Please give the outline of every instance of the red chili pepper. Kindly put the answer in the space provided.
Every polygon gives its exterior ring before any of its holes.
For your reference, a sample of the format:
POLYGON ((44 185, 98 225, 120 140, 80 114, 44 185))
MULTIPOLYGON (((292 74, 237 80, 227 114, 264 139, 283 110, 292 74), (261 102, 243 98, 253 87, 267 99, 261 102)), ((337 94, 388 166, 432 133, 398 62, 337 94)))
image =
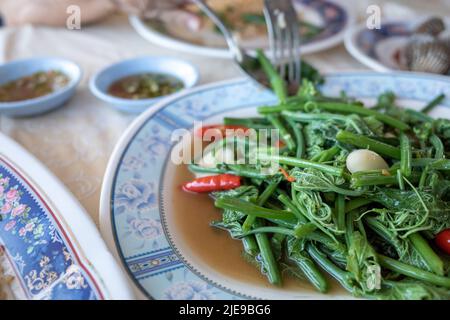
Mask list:
POLYGON ((220 174, 218 175, 210 176, 198 178, 184 184, 183 183, 182 189, 185 191, 195 192, 199 193, 217 191, 228 190, 236 188, 241 185, 241 177, 229 174, 220 174))
POLYGON ((435 236, 435 241, 438 247, 448 254, 450 255, 450 229, 447 229, 442 231, 435 236))
POLYGON ((218 124, 220 125, 211 125, 203 126, 197 130, 195 134, 196 134, 197 137, 203 138, 207 132, 213 137, 219 134, 222 138, 226 136, 230 133, 230 130, 236 131, 237 130, 243 130, 245 135, 249 129, 248 127, 236 125, 222 125, 218 124), (207 131, 210 130, 212 131, 207 131))

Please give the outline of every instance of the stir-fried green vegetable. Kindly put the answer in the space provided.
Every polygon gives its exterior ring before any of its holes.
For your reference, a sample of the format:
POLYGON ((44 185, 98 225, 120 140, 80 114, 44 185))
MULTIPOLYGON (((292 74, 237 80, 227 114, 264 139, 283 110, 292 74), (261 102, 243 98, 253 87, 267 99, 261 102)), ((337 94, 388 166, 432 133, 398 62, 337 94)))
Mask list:
POLYGON ((226 124, 244 126, 255 129, 278 128, 280 143, 279 154, 274 154, 271 148, 258 149, 245 157, 258 160, 251 164, 237 164, 217 163, 214 167, 189 166, 193 172, 217 174, 226 173, 240 176, 243 182, 237 189, 214 192, 215 205, 223 210, 223 218, 211 224, 228 231, 233 238, 242 241, 247 256, 258 264, 271 283, 281 285, 285 269, 309 282, 320 292, 326 293, 330 285, 324 274, 328 273, 353 295, 377 299, 450 299, 449 257, 432 243, 433 237, 450 227, 450 166, 447 149, 450 144, 450 120, 442 119, 435 120, 424 114, 442 100, 442 96, 437 97, 420 112, 401 108, 395 105, 395 94, 388 92, 381 95, 373 109, 366 108, 363 104, 344 95, 339 98, 327 97, 321 94, 316 71, 306 78, 296 97, 287 97, 286 84, 260 50, 258 56, 280 101, 278 105, 259 107, 260 118, 226 118, 226 124), (373 161, 374 156, 382 167, 365 170, 353 165, 351 169, 348 162, 353 151, 367 150, 359 155, 362 161, 373 161), (269 163, 278 163, 279 171, 268 173, 261 171, 269 163))

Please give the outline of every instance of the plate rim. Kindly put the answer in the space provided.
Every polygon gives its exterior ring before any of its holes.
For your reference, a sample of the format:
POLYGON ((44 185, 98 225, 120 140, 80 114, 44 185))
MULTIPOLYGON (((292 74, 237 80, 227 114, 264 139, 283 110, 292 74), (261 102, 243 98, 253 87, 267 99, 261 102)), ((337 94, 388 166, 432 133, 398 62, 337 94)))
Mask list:
POLYGON ((147 120, 151 116, 168 104, 183 97, 203 90, 234 83, 245 82, 249 80, 244 77, 229 79, 210 83, 194 87, 187 89, 165 98, 157 102, 134 119, 122 134, 116 143, 114 149, 109 158, 105 171, 101 189, 99 211, 100 215, 99 219, 101 235, 110 251, 112 251, 115 258, 119 261, 123 268, 136 296, 140 299, 147 299, 151 298, 145 291, 139 283, 134 279, 125 266, 124 259, 117 245, 112 225, 111 204, 111 197, 116 168, 120 162, 123 153, 129 142, 147 120))
MULTIPOLYGON (((231 58, 234 56, 225 48, 217 48, 200 44, 196 44, 172 37, 147 26, 139 16, 135 15, 129 15, 129 23, 142 38, 166 48, 188 53, 217 58, 231 58)), ((321 40, 316 43, 312 43, 305 45, 302 49, 301 54, 309 54, 324 51, 338 45, 344 41, 346 32, 350 30, 354 26, 356 19, 356 11, 343 0, 326 0, 342 8, 347 15, 347 22, 344 28, 339 32, 331 37, 321 40)))
POLYGON ((0 150, 0 155, 4 156, 8 162, 12 162, 11 167, 31 179, 28 185, 37 189, 36 193, 43 197, 43 201, 49 202, 59 215, 54 218, 73 245, 73 249, 78 256, 80 262, 100 286, 99 290, 104 295, 103 299, 132 299, 131 290, 121 269, 122 263, 114 258, 92 219, 81 204, 60 180, 40 161, 17 142, 0 131, 0 141, 8 153, 0 150), (45 181, 45 189, 36 181, 45 181), (9 154, 12 150, 13 157, 9 154))
MULTIPOLYGON (((250 81, 248 78, 242 77, 230 79, 210 83, 191 88, 187 90, 177 93, 158 102, 134 119, 126 129, 116 143, 113 151, 110 156, 105 172, 101 188, 99 211, 100 215, 100 231, 104 240, 110 251, 119 262, 125 271, 126 276, 137 297, 141 299, 147 299, 151 298, 137 280, 133 278, 129 271, 125 266, 125 262, 117 244, 112 225, 112 210, 111 198, 116 169, 122 158, 123 153, 136 133, 141 129, 143 124, 154 114, 164 107, 179 99, 197 92, 227 85, 250 81)), ((371 71, 348 71, 344 72, 324 73, 324 77, 330 76, 333 77, 372 76, 391 77, 400 76, 410 78, 425 78, 443 81, 450 83, 450 77, 442 75, 415 72, 401 71, 395 71, 384 73, 379 73, 371 71)))
POLYGON ((367 27, 363 22, 349 29, 346 33, 344 37, 344 45, 346 49, 350 54, 354 58, 359 62, 375 71, 387 73, 386 72, 400 71, 401 70, 392 69, 387 67, 377 60, 370 57, 362 52, 356 44, 355 38, 359 33, 367 27))

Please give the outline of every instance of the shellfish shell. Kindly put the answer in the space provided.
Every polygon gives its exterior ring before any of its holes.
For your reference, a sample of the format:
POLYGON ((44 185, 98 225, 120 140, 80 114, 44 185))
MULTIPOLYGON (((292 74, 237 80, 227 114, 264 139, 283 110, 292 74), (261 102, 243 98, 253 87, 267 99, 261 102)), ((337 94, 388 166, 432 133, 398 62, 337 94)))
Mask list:
POLYGON ((423 22, 415 29, 415 33, 423 34, 429 34, 433 36, 436 36, 445 30, 445 24, 443 20, 439 17, 432 17, 423 22))
POLYGON ((424 46, 429 45, 435 41, 434 37, 428 34, 413 34, 409 39, 407 43, 404 48, 404 58, 405 64, 409 70, 413 60, 413 57, 418 48, 424 46))
POLYGON ((445 74, 449 72, 450 68, 450 51, 447 46, 441 42, 436 40, 432 42, 412 43, 408 49, 407 60, 407 66, 411 71, 435 73, 440 74, 445 74))

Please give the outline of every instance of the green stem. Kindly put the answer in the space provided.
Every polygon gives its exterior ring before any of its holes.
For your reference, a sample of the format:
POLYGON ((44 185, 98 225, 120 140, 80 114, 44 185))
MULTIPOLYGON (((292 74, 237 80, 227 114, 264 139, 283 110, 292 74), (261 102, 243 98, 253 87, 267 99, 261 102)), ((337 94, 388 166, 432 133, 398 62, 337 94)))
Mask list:
POLYGON ((354 219, 355 211, 351 211, 347 213, 346 218, 346 228, 345 239, 347 247, 349 248, 352 242, 352 236, 354 229, 354 219))
POLYGON ((291 119, 289 118, 285 118, 294 133, 297 148, 296 153, 296 157, 300 159, 303 158, 305 150, 305 144, 304 137, 302 129, 302 126, 291 119))
POLYGON ((295 216, 289 211, 281 210, 275 210, 262 207, 248 201, 240 199, 226 196, 216 199, 215 206, 222 209, 227 209, 237 211, 247 215, 253 215, 257 217, 269 219, 290 220, 295 216))
POLYGON ((334 120, 339 121, 346 122, 350 119, 347 116, 339 114, 327 113, 312 113, 298 112, 288 111, 286 110, 281 112, 282 115, 295 121, 308 123, 314 121, 319 121, 334 120))
POLYGON ((395 159, 400 159, 400 149, 396 147, 390 145, 370 138, 366 136, 352 133, 352 132, 342 130, 337 133, 336 138, 339 142, 350 144, 356 146, 360 148, 368 149, 378 153, 381 155, 385 155, 395 159))
MULTIPOLYGON (((269 239, 266 234, 262 233, 255 234, 255 237, 257 242, 260 250, 261 257, 264 262, 264 266, 266 267, 267 275, 270 283, 277 285, 281 285, 282 281, 281 274, 275 257, 273 253, 269 239)), ((257 219, 254 224, 256 228, 264 226, 263 222, 257 219)))
POLYGON ((429 164, 429 168, 431 169, 440 170, 450 170, 450 160, 448 159, 439 159, 429 164))
POLYGON ((435 253, 429 245, 427 241, 420 235, 421 234, 417 232, 409 235, 409 239, 410 239, 414 247, 423 259, 427 265, 432 271, 438 275, 443 276, 444 274, 444 266, 442 261, 439 256, 435 253))
POLYGON ((248 178, 264 179, 268 176, 263 174, 258 170, 246 168, 241 165, 228 165, 228 168, 207 168, 194 164, 190 164, 189 169, 191 172, 202 173, 221 174, 226 173, 248 178))
POLYGON ((262 233, 272 233, 281 234, 289 236, 293 236, 296 237, 295 231, 294 230, 283 227, 271 226, 266 226, 262 227, 259 227, 255 228, 250 231, 246 232, 241 236, 244 237, 251 235, 254 235, 262 233))
POLYGON ((406 109, 405 111, 409 116, 411 119, 411 121, 425 122, 429 122, 433 121, 433 118, 419 111, 418 111, 411 109, 406 109))
POLYGON ((348 114, 357 114, 367 116, 372 116, 378 120, 400 130, 405 130, 409 129, 409 126, 403 122, 398 120, 395 118, 376 111, 368 108, 362 107, 360 105, 356 105, 341 103, 337 103, 323 102, 318 104, 319 109, 335 112, 340 112, 348 114))
POLYGON ((307 246, 307 251, 314 261, 326 271, 342 285, 346 289, 350 292, 353 292, 353 288, 350 281, 350 277, 348 273, 344 271, 339 268, 334 264, 322 253, 312 244, 308 243, 307 246))
MULTIPOLYGON (((416 159, 412 159, 411 164, 412 167, 427 167, 427 165, 430 169, 439 170, 450 170, 450 159, 440 158, 442 159, 428 158, 414 158, 416 159)), ((391 169, 399 167, 398 162, 391 167, 391 169)))
POLYGON ((347 213, 353 210, 361 207, 373 202, 372 200, 365 198, 355 198, 346 202, 345 209, 345 213, 347 213))
MULTIPOLYGON (((337 112, 347 114, 357 114, 367 116, 372 116, 378 120, 402 131, 409 129, 409 126, 405 123, 395 118, 376 111, 368 108, 363 107, 359 105, 343 103, 329 102, 315 102, 314 107, 319 109, 328 111, 333 112, 337 112)), ((294 104, 282 104, 278 106, 269 106, 259 107, 257 111, 263 114, 277 112, 281 112, 285 110, 300 110, 305 111, 304 104, 292 103, 294 104)))
POLYGON ((433 108, 441 103, 445 98, 445 94, 442 93, 429 102, 421 111, 421 112, 426 114, 426 113, 430 112, 433 108))
POLYGON ((419 184, 419 188, 423 188, 425 185, 427 176, 428 176, 429 167, 427 165, 423 170, 420 177, 419 184))
POLYGON ((311 259, 304 253, 296 252, 292 254, 292 261, 301 269, 303 273, 306 277, 311 283, 319 292, 326 293, 329 288, 329 284, 327 280, 311 259))
MULTIPOLYGON (((374 175, 370 174, 368 175, 364 175, 352 176, 351 185, 352 187, 357 188, 366 186, 385 185, 389 185, 391 184, 398 185, 399 181, 396 175, 387 176, 381 175, 374 175)), ((414 182, 418 182, 420 178, 420 174, 414 171, 410 177, 410 180, 414 182)))
POLYGON ((435 150, 435 157, 436 159, 440 159, 444 158, 444 147, 442 142, 440 138, 434 134, 430 136, 430 141, 433 146, 435 150))
POLYGON ((272 124, 275 128, 279 130, 281 140, 286 143, 287 146, 290 151, 292 151, 296 148, 296 144, 294 140, 289 132, 284 125, 279 117, 275 115, 268 115, 267 118, 272 124))
POLYGON ((343 254, 346 254, 346 249, 345 245, 340 242, 334 240, 327 235, 321 231, 318 230, 306 236, 306 238, 309 240, 318 242, 325 246, 330 250, 339 252, 343 254))
POLYGON ((257 55, 257 59, 258 59, 261 65, 263 70, 267 75, 270 82, 271 86, 274 91, 280 102, 285 102, 287 97, 287 91, 285 81, 281 77, 275 68, 270 61, 265 55, 261 48, 256 50, 257 55))
POLYGON ((412 156, 411 143, 407 135, 403 133, 400 133, 400 156, 401 154, 400 161, 401 172, 405 177, 409 177, 411 173, 411 162, 412 156))
POLYGON ((345 231, 345 196, 340 194, 337 197, 336 203, 337 221, 337 226, 339 230, 345 231))
POLYGON ((323 151, 319 159, 319 162, 326 162, 330 161, 338 154, 341 149, 337 146, 333 146, 333 147, 323 151))
POLYGON ((242 241, 244 249, 245 252, 251 256, 254 257, 259 253, 259 249, 257 245, 256 240, 254 236, 243 237, 242 241))
POLYGON ((298 226, 294 229, 294 236, 297 238, 303 238, 307 236, 313 232, 317 229, 316 225, 313 223, 309 222, 298 226))
POLYGON ((343 168, 322 164, 315 162, 302 159, 298 159, 293 157, 281 156, 273 155, 269 155, 265 153, 259 153, 258 155, 259 159, 266 161, 272 161, 291 166, 303 168, 311 168, 316 169, 323 172, 328 173, 334 176, 342 176, 344 172, 343 168))
MULTIPOLYGON (((256 202, 257 205, 262 206, 270 197, 275 191, 277 188, 280 182, 279 180, 275 180, 271 182, 259 196, 256 202)), ((245 220, 242 226, 242 228, 244 232, 249 231, 254 223, 256 218, 256 216, 252 215, 248 215, 245 220)))
POLYGON ((322 163, 325 162, 329 161, 333 159, 335 155, 339 153, 340 149, 337 145, 334 146, 328 149, 322 151, 311 158, 311 161, 314 161, 322 163))
POLYGON ((403 177, 401 170, 397 170, 397 173, 396 174, 399 187, 399 189, 403 191, 404 189, 405 191, 405 187, 403 177))
POLYGON ((410 265, 388 257, 378 254, 377 256, 381 266, 390 270, 415 279, 431 283, 432 284, 450 289, 450 278, 441 276, 435 274, 410 265))
POLYGON ((300 222, 305 223, 307 222, 307 220, 303 214, 298 209, 288 196, 284 194, 281 194, 278 196, 278 200, 284 204, 299 220, 300 222))

